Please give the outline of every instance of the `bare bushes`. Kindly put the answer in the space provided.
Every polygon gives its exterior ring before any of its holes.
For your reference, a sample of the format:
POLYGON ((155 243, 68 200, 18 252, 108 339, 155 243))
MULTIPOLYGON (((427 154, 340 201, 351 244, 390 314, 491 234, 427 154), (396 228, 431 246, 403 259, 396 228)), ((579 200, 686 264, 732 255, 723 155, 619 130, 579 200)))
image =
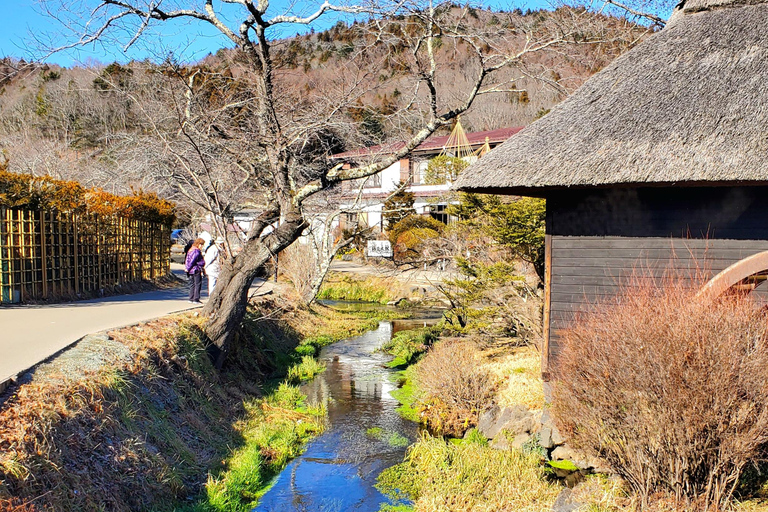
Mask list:
POLYGON ((461 341, 445 340, 432 348, 416 368, 416 380, 421 391, 421 410, 422 418, 433 430, 447 435, 460 436, 469 428, 477 424, 480 413, 493 406, 496 384, 490 373, 479 362, 477 345, 470 341, 461 341))
POLYGON ((765 314, 745 297, 728 297, 714 303, 695 297, 682 280, 667 280, 660 284, 648 279, 632 283, 613 301, 593 310, 560 335, 561 352, 557 358, 554 412, 559 425, 574 442, 604 459, 624 478, 646 506, 651 495, 659 491, 667 493, 688 509, 713 510, 728 504, 744 468, 768 441, 768 334, 765 314))
POLYGON ((313 286, 318 273, 317 258, 310 243, 302 243, 298 242, 291 245, 280 253, 280 270, 291 282, 296 292, 303 302, 308 302, 312 297, 310 296, 314 293, 313 286))

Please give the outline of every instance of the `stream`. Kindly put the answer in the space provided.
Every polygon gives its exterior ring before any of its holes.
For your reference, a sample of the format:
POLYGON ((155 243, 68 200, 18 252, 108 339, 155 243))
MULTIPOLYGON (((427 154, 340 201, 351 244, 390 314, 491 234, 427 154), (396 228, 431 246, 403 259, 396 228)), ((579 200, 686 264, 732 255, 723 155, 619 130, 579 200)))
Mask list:
POLYGON ((337 512, 358 511, 375 512, 389 500, 374 487, 378 476, 383 469, 402 462, 407 446, 415 441, 418 434, 418 425, 401 417, 396 411, 399 404, 389 393, 397 387, 391 378, 394 371, 385 366, 392 358, 376 350, 398 331, 417 328, 435 323, 434 317, 410 320, 384 321, 374 330, 357 337, 337 342, 322 349, 319 358, 328 369, 301 387, 311 404, 325 401, 328 405, 328 429, 308 444, 305 452, 291 462, 276 478, 274 485, 263 497, 255 512, 337 512))

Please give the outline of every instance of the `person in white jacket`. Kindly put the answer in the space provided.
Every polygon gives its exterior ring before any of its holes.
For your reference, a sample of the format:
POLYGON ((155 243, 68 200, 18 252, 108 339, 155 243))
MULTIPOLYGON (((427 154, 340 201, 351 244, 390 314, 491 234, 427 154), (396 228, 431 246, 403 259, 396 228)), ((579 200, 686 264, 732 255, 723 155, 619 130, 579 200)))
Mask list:
POLYGON ((212 245, 206 250, 204 258, 205 264, 205 272, 208 277, 208 292, 209 296, 212 294, 217 282, 221 267, 220 262, 224 241, 224 237, 218 237, 212 245))

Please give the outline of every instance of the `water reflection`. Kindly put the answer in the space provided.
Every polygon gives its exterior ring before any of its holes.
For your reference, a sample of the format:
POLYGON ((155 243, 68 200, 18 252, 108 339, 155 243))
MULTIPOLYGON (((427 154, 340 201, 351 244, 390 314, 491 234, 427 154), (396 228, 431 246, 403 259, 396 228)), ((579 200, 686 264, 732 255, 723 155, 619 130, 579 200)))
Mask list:
POLYGON ((388 393, 396 387, 390 378, 392 371, 384 366, 390 357, 375 351, 397 331, 424 326, 425 320, 381 322, 379 328, 356 338, 337 343, 323 349, 319 358, 327 364, 326 371, 302 388, 313 403, 327 401, 330 425, 328 430, 309 444, 305 453, 291 462, 277 478, 276 482, 255 510, 261 512, 320 512, 377 511, 388 499, 375 489, 376 478, 382 470, 401 461, 405 452, 402 441, 414 442, 418 429, 417 425, 400 417, 395 410, 398 404, 388 393))

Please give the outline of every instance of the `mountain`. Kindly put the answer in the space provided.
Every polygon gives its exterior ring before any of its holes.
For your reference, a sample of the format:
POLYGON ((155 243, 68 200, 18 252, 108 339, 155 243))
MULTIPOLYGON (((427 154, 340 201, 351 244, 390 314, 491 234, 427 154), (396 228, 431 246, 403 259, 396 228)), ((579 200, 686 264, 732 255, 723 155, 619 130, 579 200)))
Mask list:
MULTIPOLYGON (((169 90, 168 77, 180 78, 205 91, 211 101, 246 83, 238 78, 247 73, 245 58, 239 51, 224 49, 193 64, 136 62, 66 68, 6 59, 0 61, 0 148, 11 170, 80 181, 85 185, 121 194, 139 188, 158 192, 167 197, 184 200, 183 193, 157 177, 174 172, 159 167, 176 165, 172 159, 161 161, 156 156, 163 148, 156 145, 157 112, 167 109, 168 116, 183 110, 169 90)), ((479 68, 474 56, 483 51, 520 52, 519 59, 503 69, 498 93, 481 95, 461 121, 468 132, 529 124, 648 33, 648 29, 623 19, 565 7, 554 11, 492 11, 449 5, 443 15, 446 25, 434 30, 435 61, 441 72, 436 81, 441 102, 459 101, 479 68), (564 41, 549 48, 544 44, 559 37, 564 41), (538 44, 544 47, 538 51, 520 51, 538 44), (456 34, 478 34, 474 37, 456 37, 456 34)), ((339 113, 354 129, 339 132, 334 151, 400 139, 418 129, 426 95, 416 73, 423 64, 423 56, 408 53, 403 41, 419 35, 414 28, 420 20, 401 17, 383 32, 375 32, 377 21, 342 23, 322 32, 302 34, 272 42, 276 79, 286 91, 286 109, 303 94, 337 98, 351 82, 358 87, 355 100, 339 113), (362 69, 358 62, 377 63, 375 68, 362 69)))

